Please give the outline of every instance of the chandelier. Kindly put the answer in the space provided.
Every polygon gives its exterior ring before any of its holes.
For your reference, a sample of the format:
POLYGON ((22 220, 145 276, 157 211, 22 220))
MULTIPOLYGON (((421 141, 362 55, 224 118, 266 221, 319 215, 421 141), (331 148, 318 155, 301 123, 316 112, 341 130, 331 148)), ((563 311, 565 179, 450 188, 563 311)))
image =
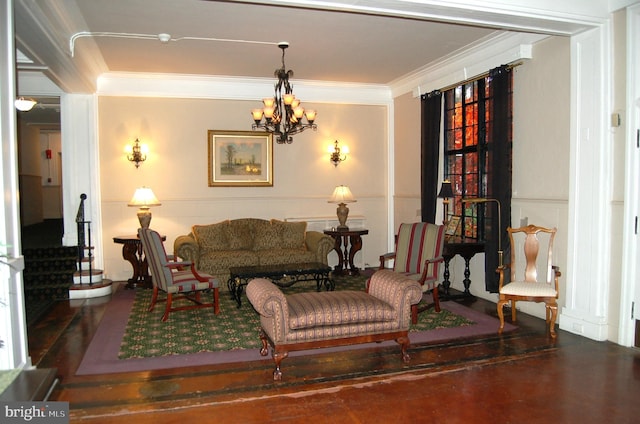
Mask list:
POLYGON ((276 142, 280 144, 286 143, 289 144, 293 142, 292 135, 299 133, 309 128, 316 130, 317 126, 314 123, 316 116, 316 110, 305 110, 300 104, 300 100, 296 98, 292 91, 292 87, 288 79, 293 76, 293 70, 286 70, 284 61, 285 51, 289 45, 287 42, 281 42, 277 45, 282 51, 282 67, 275 70, 274 75, 279 79, 275 86, 275 96, 272 98, 267 98, 263 99, 264 108, 260 109, 253 109, 251 113, 255 123, 251 126, 253 130, 262 129, 276 136, 276 142))

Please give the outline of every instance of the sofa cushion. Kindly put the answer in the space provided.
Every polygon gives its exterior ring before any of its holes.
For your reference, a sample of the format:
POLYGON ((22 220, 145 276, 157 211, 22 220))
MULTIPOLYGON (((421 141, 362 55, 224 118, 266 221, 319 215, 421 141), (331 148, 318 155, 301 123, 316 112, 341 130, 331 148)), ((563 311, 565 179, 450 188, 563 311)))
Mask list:
POLYGON ((315 327, 360 324, 369 324, 377 322, 387 322, 397 320, 397 313, 389 304, 362 291, 335 291, 333 292, 307 292, 294 294, 286 296, 289 312, 289 328, 294 329, 302 329, 315 327))
POLYGON ((229 219, 219 223, 207 225, 194 225, 191 229, 200 248, 206 251, 211 250, 225 250, 229 249, 228 236, 229 219))
POLYGON ((260 265, 287 264, 297 263, 316 262, 317 260, 315 252, 299 249, 268 249, 268 250, 255 251, 259 258, 260 265))
POLYGON ((224 271, 224 273, 228 273, 230 267, 243 266, 252 266, 259 265, 259 259, 255 252, 247 250, 238 251, 236 250, 228 250, 226 251, 210 251, 201 256, 200 260, 202 271, 203 271, 215 274, 224 271))
POLYGON ((271 219, 272 225, 276 228, 281 240, 280 248, 288 249, 305 249, 305 235, 307 224, 306 222, 288 222, 271 219))
POLYGON ((278 232, 278 228, 269 221, 255 223, 254 230, 253 250, 267 250, 276 249, 281 247, 281 238, 278 232))
POLYGON ((229 249, 232 250, 249 250, 253 248, 253 237, 252 233, 253 229, 253 220, 247 219, 239 219, 235 220, 230 220, 228 229, 229 249))

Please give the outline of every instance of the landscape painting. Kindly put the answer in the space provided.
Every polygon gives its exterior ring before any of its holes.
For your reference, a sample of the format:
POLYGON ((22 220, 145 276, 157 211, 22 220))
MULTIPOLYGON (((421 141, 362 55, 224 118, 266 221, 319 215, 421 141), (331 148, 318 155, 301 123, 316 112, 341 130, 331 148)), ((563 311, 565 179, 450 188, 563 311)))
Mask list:
POLYGON ((273 161, 272 156, 273 152, 272 135, 265 132, 243 131, 224 131, 208 130, 208 150, 209 164, 208 168, 209 180, 209 186, 245 186, 250 187, 273 186, 273 161))

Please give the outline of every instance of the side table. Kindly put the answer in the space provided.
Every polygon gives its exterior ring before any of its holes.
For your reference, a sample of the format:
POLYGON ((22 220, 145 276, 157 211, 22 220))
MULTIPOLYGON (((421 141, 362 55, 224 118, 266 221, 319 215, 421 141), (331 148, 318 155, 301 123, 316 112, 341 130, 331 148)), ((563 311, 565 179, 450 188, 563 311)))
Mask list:
POLYGON ((442 284, 444 289, 441 298, 443 300, 452 299, 457 297, 449 294, 450 281, 449 262, 455 255, 459 255, 464 259, 465 263, 464 278, 463 282, 464 286, 464 293, 459 296, 466 297, 472 297, 469 288, 471 283, 470 276, 470 261, 476 253, 484 252, 484 243, 482 242, 461 241, 461 240, 454 239, 445 242, 442 255, 444 259, 444 280, 442 284))
POLYGON ((334 268, 334 273, 337 275, 342 275, 347 274, 352 276, 359 275, 359 271, 357 267, 356 268, 353 261, 356 253, 362 249, 362 240, 361 236, 368 234, 369 230, 367 229, 354 229, 338 230, 328 229, 324 230, 324 234, 331 236, 335 239, 334 249, 338 255, 339 263, 334 268))
MULTIPOLYGON (((122 251, 122 255, 124 259, 131 263, 133 270, 133 276, 129 278, 126 287, 128 289, 132 289, 136 287, 152 288, 152 280, 149 274, 147 261, 144 255, 142 244, 137 235, 126 235, 124 236, 118 236, 113 238, 114 243, 123 245, 122 251)), ((162 235, 162 240, 166 241, 166 236, 162 235)))

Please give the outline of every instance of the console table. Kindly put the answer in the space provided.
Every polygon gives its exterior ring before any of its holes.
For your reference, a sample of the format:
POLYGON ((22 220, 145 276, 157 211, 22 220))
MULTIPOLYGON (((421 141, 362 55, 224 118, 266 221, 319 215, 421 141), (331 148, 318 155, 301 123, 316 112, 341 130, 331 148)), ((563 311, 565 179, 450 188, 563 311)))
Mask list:
POLYGON ((460 255, 465 261, 465 267, 463 285, 464 283, 464 291, 461 297, 472 297, 469 288, 471 284, 469 262, 476 253, 484 252, 484 242, 468 241, 460 239, 451 239, 445 242, 443 250, 444 266, 444 280, 442 284, 443 288, 442 295, 443 300, 455 298, 455 296, 449 294, 450 281, 449 262, 456 255, 460 255))
POLYGON ((241 296, 245 286, 254 278, 266 278, 271 280, 276 285, 280 287, 289 287, 298 282, 316 280, 318 292, 324 284, 327 291, 333 291, 335 287, 335 283, 330 279, 329 274, 332 268, 322 263, 310 262, 312 263, 283 264, 229 267, 230 277, 227 283, 233 299, 237 302, 238 308, 241 308, 241 296))
MULTIPOLYGON (((129 278, 125 288, 130 289, 137 287, 152 288, 152 280, 149 274, 147 261, 144 255, 142 244, 137 235, 126 235, 124 236, 118 236, 113 238, 114 243, 123 245, 122 252, 123 258, 132 264, 133 271, 133 276, 129 278)), ((162 240, 166 241, 166 236, 162 235, 162 240)))
POLYGON ((362 249, 362 240, 361 236, 368 234, 369 230, 367 229, 362 229, 330 230, 328 229, 324 230, 324 234, 331 236, 335 239, 334 249, 338 255, 339 263, 334 268, 334 273, 337 275, 347 274, 352 276, 359 275, 359 270, 354 264, 354 258, 356 253, 362 249))

